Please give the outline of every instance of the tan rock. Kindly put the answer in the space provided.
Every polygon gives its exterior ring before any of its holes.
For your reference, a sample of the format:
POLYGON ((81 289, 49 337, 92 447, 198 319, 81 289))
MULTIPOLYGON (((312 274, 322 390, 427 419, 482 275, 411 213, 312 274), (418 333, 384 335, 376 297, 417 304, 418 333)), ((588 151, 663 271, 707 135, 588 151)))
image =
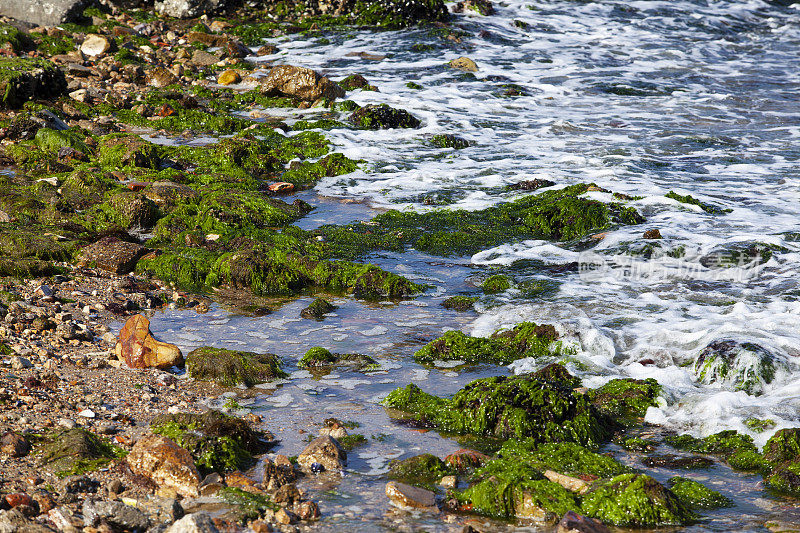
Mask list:
POLYGON ((138 441, 126 459, 131 469, 134 473, 148 478, 161 487, 174 490, 179 494, 186 497, 198 497, 198 489, 201 479, 191 454, 166 437, 154 435, 147 435, 138 441))
POLYGON ((321 436, 312 441, 303 451, 298 457, 298 463, 308 471, 312 471, 312 465, 315 463, 321 464, 325 470, 332 471, 339 471, 343 470, 347 462, 347 454, 341 447, 337 441, 329 436, 321 436))
POLYGON ((435 495, 433 492, 427 490, 402 483, 391 481, 386 485, 385 491, 392 504, 402 509, 419 509, 433 511, 439 511, 436 506, 435 495))
POLYGON ((561 474, 551 470, 546 470, 543 475, 549 480, 560 485, 569 491, 583 494, 588 491, 589 485, 587 482, 581 479, 561 474))
POLYGON ((94 58, 101 57, 111 50, 112 46, 112 41, 104 35, 89 34, 81 44, 80 51, 87 56, 94 58))
POLYGON ((451 489, 456 487, 458 483, 457 481, 457 477, 453 475, 450 475, 442 477, 439 483, 442 487, 449 488, 451 489))
POLYGON ((281 65, 272 68, 262 83, 262 87, 265 92, 294 97, 311 102, 324 98, 331 99, 345 97, 345 91, 337 84, 308 68, 285 65, 281 65))
POLYGON ((241 80, 241 76, 236 70, 228 69, 221 73, 218 78, 217 82, 221 85, 229 85, 239 83, 241 80))
POLYGON ((466 57, 461 57, 450 61, 449 66, 452 68, 466 72, 477 72, 478 68, 477 64, 471 59, 466 57))
POLYGON ((142 315, 138 314, 129 318, 120 332, 119 339, 115 348, 116 355, 119 360, 126 363, 130 368, 149 368, 153 367, 163 369, 183 365, 184 361, 182 353, 176 345, 157 341, 149 331, 149 320, 142 315))
POLYGON ((523 493, 515 502, 515 514, 517 518, 525 519, 540 522, 553 522, 557 520, 557 516, 543 509, 537 505, 537 501, 533 499, 529 493, 523 493))
POLYGON ((159 88, 178 83, 178 78, 174 73, 167 69, 162 67, 158 67, 149 71, 147 78, 148 85, 159 88))

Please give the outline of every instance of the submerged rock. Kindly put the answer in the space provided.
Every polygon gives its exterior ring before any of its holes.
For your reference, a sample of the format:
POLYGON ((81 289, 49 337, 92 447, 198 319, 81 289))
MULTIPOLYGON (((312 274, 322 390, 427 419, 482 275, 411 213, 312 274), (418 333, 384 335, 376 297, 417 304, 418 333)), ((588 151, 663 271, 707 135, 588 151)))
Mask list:
POLYGON ((713 509, 725 507, 730 507, 734 505, 732 500, 696 481, 681 477, 676 476, 669 480, 670 489, 689 509, 713 509))
POLYGON ((402 509, 408 509, 438 511, 436 505, 435 494, 429 490, 423 489, 402 483, 391 481, 386 485, 385 491, 387 496, 394 505, 402 509))
POLYGON ((208 381, 214 381, 224 386, 232 387, 240 384, 249 387, 275 379, 288 376, 280 367, 280 361, 275 354, 263 354, 207 347, 200 347, 187 354, 186 363, 187 370, 193 378, 208 381))
POLYGON ((118 341, 115 348, 117 358, 132 368, 153 368, 168 369, 174 366, 182 366, 184 361, 180 349, 175 345, 158 341, 151 334, 149 328, 149 320, 142 315, 138 314, 129 318, 120 332, 118 341))
POLYGON ((322 298, 316 298, 310 305, 302 310, 300 314, 302 318, 319 320, 323 319, 325 314, 334 311, 337 307, 331 304, 326 300, 322 298))
POLYGON ((474 303, 480 298, 476 297, 469 297, 460 295, 456 295, 448 298, 441 303, 442 307, 456 311, 462 312, 474 309, 474 303))
POLYGON ((377 361, 369 356, 361 354, 346 354, 332 353, 327 349, 319 347, 315 347, 308 350, 298 363, 298 368, 315 369, 329 367, 335 365, 346 365, 361 368, 373 365, 377 365, 377 361))
POLYGON ((785 364, 773 354, 764 348, 754 343, 725 339, 712 342, 699 354, 694 363, 695 378, 703 384, 718 384, 729 387, 735 390, 741 390, 753 395, 762 395, 767 386, 775 379, 776 373, 784 368, 785 364))
POLYGON ((390 463, 390 469, 388 475, 390 479, 397 480, 407 484, 420 486, 431 487, 439 481, 442 477, 453 473, 453 469, 446 464, 439 458, 431 454, 423 454, 400 460, 395 460, 390 463))

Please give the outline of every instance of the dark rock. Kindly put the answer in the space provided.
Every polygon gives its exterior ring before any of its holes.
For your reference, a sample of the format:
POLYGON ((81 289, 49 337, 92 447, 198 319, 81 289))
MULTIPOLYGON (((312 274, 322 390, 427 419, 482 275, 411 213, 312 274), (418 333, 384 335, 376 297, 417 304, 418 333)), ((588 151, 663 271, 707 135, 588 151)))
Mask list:
POLYGON ((286 377, 286 373, 281 370, 280 361, 275 354, 263 354, 206 347, 202 347, 194 350, 187 355, 186 363, 187 369, 194 379, 209 381, 215 381, 225 386, 234 386, 242 384, 249 387, 278 378, 286 377))
POLYGON ((95 501, 88 499, 83 502, 82 511, 84 519, 84 523, 86 527, 93 527, 98 526, 102 521, 108 524, 113 528, 122 530, 141 531, 145 531, 150 525, 150 521, 146 515, 134 507, 125 504, 119 501, 95 501))
POLYGON ((572 511, 568 511, 562 518, 558 524, 556 533, 610 533, 610 530, 602 522, 588 517, 582 516, 572 511))
POLYGON ((551 187, 556 183, 549 180, 537 178, 533 180, 524 180, 509 186, 508 187, 509 190, 522 190, 531 191, 546 187, 551 187))
POLYGON ((0 452, 11 456, 12 457, 21 457, 26 455, 30 450, 30 445, 26 439, 23 436, 13 432, 8 432, 4 434, 0 440, 0 452))
POLYGON ((67 22, 74 22, 80 19, 84 9, 90 4, 89 0, 0 0, 0 15, 14 18, 37 26, 54 27, 67 22))
POLYGON ((375 105, 371 104, 362 107, 351 114, 348 120, 355 126, 361 129, 377 130, 382 129, 409 128, 419 128, 422 122, 405 110, 393 108, 385 104, 375 105))
POLYGON ((66 91, 67 85, 64 73, 49 61, 41 59, 0 58, 0 107, 15 108, 21 107, 26 101, 36 98, 46 98, 57 97, 66 91))
POLYGON ((722 339, 710 343, 697 357, 694 363, 694 372, 697 380, 705 384, 721 383, 735 390, 741 390, 751 395, 761 395, 775 378, 777 372, 787 370, 786 365, 780 358, 758 344, 730 339, 722 339))
POLYGON ((139 259, 147 253, 147 249, 138 244, 124 241, 112 236, 107 236, 81 250, 80 261, 84 264, 93 264, 102 269, 117 274, 126 274, 133 271, 139 259))
POLYGON ((317 298, 307 307, 302 310, 300 314, 301 318, 322 320, 325 314, 331 312, 337 308, 324 299, 320 298, 317 298))
POLYGON ((680 456, 672 454, 666 454, 662 455, 652 455, 642 459, 642 464, 652 468, 659 467, 673 469, 703 469, 710 468, 715 463, 712 459, 700 456, 680 456))

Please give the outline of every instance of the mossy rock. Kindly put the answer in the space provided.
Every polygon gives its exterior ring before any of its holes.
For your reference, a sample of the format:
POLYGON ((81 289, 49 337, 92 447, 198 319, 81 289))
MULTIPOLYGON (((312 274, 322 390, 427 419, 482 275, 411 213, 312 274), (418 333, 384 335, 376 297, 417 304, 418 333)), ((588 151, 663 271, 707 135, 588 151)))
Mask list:
POLYGON ((461 149, 468 148, 471 144, 469 141, 453 134, 439 134, 431 137, 430 142, 433 145, 440 148, 446 148, 461 149))
POLYGON ((349 12, 349 17, 358 25, 374 26, 386 29, 398 29, 424 22, 443 22, 449 19, 449 11, 442 0, 357 0, 349 12))
POLYGON ((677 449, 698 453, 718 455, 725 457, 741 451, 751 451, 758 452, 751 436, 740 434, 734 430, 726 430, 701 439, 686 435, 665 437, 665 442, 677 449))
POLYGON ((584 513, 600 520, 605 523, 626 527, 648 528, 666 526, 688 525, 697 520, 697 516, 673 493, 650 476, 639 474, 624 474, 599 482, 593 486, 592 490, 583 496, 581 507, 584 513))
POLYGON ((337 307, 331 304, 326 300, 322 298, 316 298, 310 305, 302 310, 300 314, 301 318, 322 320, 325 314, 329 313, 335 310, 337 307))
POLYGON ((405 110, 392 108, 386 104, 371 104, 362 107, 353 112, 348 119, 354 126, 360 129, 372 130, 406 128, 419 128, 422 122, 405 110))
POLYGON ((337 440, 343 449, 347 451, 350 451, 356 448, 367 444, 368 440, 364 435, 360 434, 349 434, 337 440))
POLYGON ((92 155, 92 152, 85 142, 86 136, 79 131, 73 129, 60 131, 45 127, 39 129, 36 134, 34 141, 38 147, 45 151, 57 153, 61 148, 71 148, 81 152, 88 156, 92 155))
POLYGON ((681 477, 676 476, 669 480, 670 489, 684 504, 687 508, 695 510, 700 509, 715 509, 719 508, 730 507, 734 505, 732 500, 696 481, 681 477))
POLYGON ((116 169, 133 167, 158 170, 161 159, 161 151, 160 147, 143 139, 137 135, 113 134, 104 138, 100 144, 98 155, 99 161, 105 168, 116 169))
POLYGON ((433 364, 436 360, 451 361, 462 361, 469 364, 487 363, 508 364, 515 360, 526 357, 551 357, 559 354, 561 346, 556 343, 558 335, 553 326, 524 322, 509 330, 499 330, 487 338, 468 336, 458 331, 448 331, 441 337, 429 343, 414 354, 414 361, 423 364, 433 364))
POLYGON ((512 470, 522 464, 527 468, 533 469, 543 473, 547 470, 583 479, 609 478, 618 475, 632 472, 631 468, 606 455, 596 453, 581 445, 571 442, 548 443, 540 444, 534 437, 522 440, 512 439, 503 444, 496 454, 497 458, 487 463, 483 470, 484 474, 493 475, 502 471, 512 470))
POLYGON ((0 107, 15 108, 21 107, 26 101, 38 98, 44 99, 58 97, 66 91, 67 85, 64 73, 51 62, 43 59, 23 58, 0 58, 0 107))
POLYGON ((140 192, 128 191, 120 191, 110 195, 107 201, 99 205, 93 210, 87 213, 87 217, 94 218, 101 226, 105 223, 127 229, 151 229, 156 223, 159 216, 159 211, 155 203, 140 192))
POLYGON ((707 213, 712 214, 723 214, 731 212, 733 210, 724 208, 703 202, 689 195, 680 195, 674 191, 670 191, 665 196, 681 203, 683 203, 697 206, 707 213))
POLYGON ((191 453, 200 472, 204 474, 212 472, 223 472, 248 469, 255 462, 253 454, 263 453, 268 448, 274 437, 253 430, 247 422, 241 419, 226 415, 218 411, 211 410, 201 415, 187 413, 158 415, 151 422, 151 430, 155 433, 171 439, 191 453))
POLYGON ((582 384, 582 379, 572 375, 563 364, 557 363, 551 363, 533 373, 533 377, 541 380, 555 383, 565 388, 574 389, 580 387, 582 384))
POLYGON ((327 349, 320 347, 313 347, 307 351, 298 363, 298 368, 313 369, 325 369, 335 365, 346 365, 361 368, 377 365, 377 362, 372 358, 366 355, 360 354, 346 354, 332 353, 327 349))
POLYGON ((207 347, 200 347, 187 354, 186 367, 190 375, 195 379, 206 381, 213 381, 228 387, 239 385, 250 386, 288 376, 280 367, 280 361, 275 354, 264 354, 207 347))
POLYGON ((773 381, 778 370, 786 370, 785 365, 773 354, 759 345, 748 342, 740 342, 729 339, 725 339, 712 342, 698 355, 694 363, 694 371, 696 379, 700 382, 706 384, 720 384, 736 390, 741 390, 753 395, 761 395, 773 381))
POLYGON ((82 170, 77 170, 66 176, 60 186, 61 193, 64 203, 74 210, 84 210, 102 202, 105 194, 112 189, 115 185, 111 180, 100 174, 93 172, 82 170))
POLYGON ((478 301, 479 297, 472 297, 457 295, 448 298, 441 303, 442 307, 459 312, 463 312, 474 309, 474 303, 478 301))
POLYGON ((281 176, 281 180, 293 184, 299 188, 304 189, 313 187, 318 181, 324 177, 332 177, 350 173, 358 170, 358 162, 350 159, 340 153, 334 153, 326 156, 315 162, 295 162, 291 164, 289 169, 284 172, 281 176))
POLYGON ((38 456, 38 464, 60 477, 92 471, 104 466, 117 457, 121 456, 121 452, 101 438, 81 428, 75 428, 51 435, 35 450, 38 456))
POLYGON ((652 378, 641 380, 628 378, 624 379, 613 379, 601 387, 590 391, 589 395, 592 403, 602 412, 616 419, 621 422, 625 422, 629 425, 642 419, 645 415, 648 408, 657 405, 656 399, 662 392, 661 386, 652 378))
POLYGON ((495 294, 507 291, 512 287, 512 282, 509 277, 501 274, 496 274, 486 279, 481 286, 482 289, 485 294, 495 294))
POLYGON ((215 495, 234 508, 236 513, 236 517, 242 521, 249 520, 255 520, 263 517, 266 511, 278 511, 281 507, 273 501, 267 494, 260 494, 248 491, 235 487, 224 487, 215 495))
POLYGON ((763 451, 763 459, 765 464, 761 465, 761 470, 765 477, 765 484, 771 489, 777 492, 794 496, 800 496, 800 429, 796 428, 781 429, 767 441, 763 451))
POLYGON ((445 433, 491 437, 503 439, 532 437, 538 442, 574 442, 588 446, 598 446, 610 439, 614 424, 594 408, 585 396, 562 386, 530 376, 505 377, 499 376, 472 381, 448 400, 428 394, 412 384, 394 391, 383 400, 382 405, 407 413, 398 417, 415 422, 418 426, 435 428, 445 433))
POLYGON ((390 464, 390 469, 388 475, 390 479, 397 480, 407 484, 428 488, 432 488, 440 481, 443 476, 453 474, 453 470, 438 457, 432 454, 427 453, 400 460, 393 460, 390 464))

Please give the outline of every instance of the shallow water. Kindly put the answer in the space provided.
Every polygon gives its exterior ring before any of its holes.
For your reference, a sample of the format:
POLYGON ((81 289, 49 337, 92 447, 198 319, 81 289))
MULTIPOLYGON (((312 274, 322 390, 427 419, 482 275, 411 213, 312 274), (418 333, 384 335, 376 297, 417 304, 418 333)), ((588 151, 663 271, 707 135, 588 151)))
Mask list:
MULTIPOLYGON (((762 445, 777 428, 800 426, 800 296, 798 272, 800 217, 800 114, 797 107, 800 71, 795 67, 800 40, 800 9, 757 1, 498 2, 495 16, 459 15, 456 23, 466 31, 458 44, 421 29, 398 32, 353 31, 326 34, 327 41, 295 35, 271 40, 282 51, 268 59, 317 69, 335 79, 358 72, 381 90, 347 95, 359 104, 385 103, 408 110, 424 122, 421 130, 332 131, 328 135, 339 151, 367 163, 356 173, 323 180, 314 191, 299 196, 318 208, 298 225, 305 228, 367 219, 384 208, 426 210, 430 204, 476 210, 517 196, 504 188, 523 179, 547 178, 562 186, 584 182, 642 198, 631 203, 647 218, 647 224, 617 229, 596 240, 592 258, 611 267, 590 273, 550 268, 588 258, 581 247, 536 241, 506 244, 463 258, 435 258, 416 253, 374 255, 369 260, 434 288, 411 301, 367 303, 339 296, 335 313, 319 323, 298 318, 311 298, 302 298, 260 318, 236 315, 216 305, 207 316, 172 310, 154 318, 153 331, 185 348, 210 345, 278 353, 291 371, 306 349, 319 345, 340 352, 367 352, 382 363, 379 372, 338 371, 320 378, 298 370, 286 381, 264 390, 248 407, 274 421, 269 427, 282 441, 277 451, 293 455, 302 450, 304 431, 315 433, 327 416, 357 421, 371 442, 351 454, 350 470, 341 485, 320 494, 324 530, 345 526, 356 531, 454 530, 439 519, 392 512, 381 492, 389 459, 427 452, 443 455, 460 447, 453 441, 393 424, 377 403, 388 392, 411 381, 440 395, 453 393, 473 378, 513 372, 504 367, 424 369, 411 361, 412 352, 450 328, 481 336, 525 320, 554 324, 576 349, 585 384, 594 387, 616 376, 655 377, 665 388, 663 406, 649 409, 646 421, 701 437, 727 428, 749 433, 762 445), (756 343, 774 354, 786 367, 761 397, 696 383, 689 364, 709 342, 729 338, 756 343), (514 291, 480 300, 476 312, 456 313, 439 307, 445 296, 474 292, 482 277, 496 271, 552 283, 557 288, 531 300, 514 291), (779 246, 762 268, 712 269, 700 258, 726 247, 755 243, 779 246), (639 259, 630 275, 624 251, 651 228, 660 228, 663 248, 685 247, 685 258, 639 259), (431 147, 425 140, 435 133, 455 133, 476 144, 459 152, 431 147), (663 196, 671 190, 732 211, 714 215, 663 196), (475 60, 480 70, 472 76, 447 68, 444 63, 464 54, 475 60), (775 429, 755 434, 742 422, 751 417, 774 419, 775 429), (525 96, 501 97, 504 83, 519 86, 525 96), (350 55, 359 51, 387 57, 379 62, 350 55), (411 46, 431 44, 431 51, 413 52, 411 46), (409 80, 423 85, 422 91, 406 87, 409 80)), ((759 479, 716 466, 712 471, 690 474, 736 499, 737 507, 714 512, 692 530, 761 530, 766 517, 792 505, 764 494, 759 479)), ((308 118, 322 113, 314 109, 292 114, 292 118, 308 118)), ((662 481, 675 473, 654 470, 662 481)), ((515 365, 520 372, 533 364, 515 365)))

